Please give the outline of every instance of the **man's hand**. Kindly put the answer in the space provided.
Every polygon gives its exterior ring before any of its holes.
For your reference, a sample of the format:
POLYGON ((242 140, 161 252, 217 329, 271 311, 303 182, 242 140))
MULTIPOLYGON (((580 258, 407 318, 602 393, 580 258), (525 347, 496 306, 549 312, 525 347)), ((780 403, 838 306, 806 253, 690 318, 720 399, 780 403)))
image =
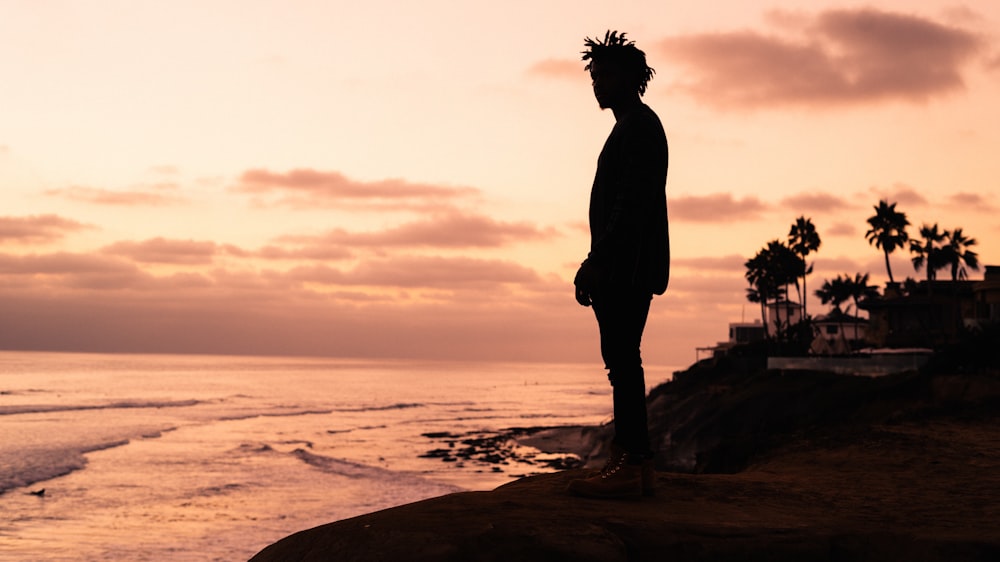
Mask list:
POLYGON ((586 259, 581 265, 574 279, 575 291, 575 297, 578 303, 583 306, 591 306, 592 302, 592 294, 597 286, 598 278, 598 272, 586 259))

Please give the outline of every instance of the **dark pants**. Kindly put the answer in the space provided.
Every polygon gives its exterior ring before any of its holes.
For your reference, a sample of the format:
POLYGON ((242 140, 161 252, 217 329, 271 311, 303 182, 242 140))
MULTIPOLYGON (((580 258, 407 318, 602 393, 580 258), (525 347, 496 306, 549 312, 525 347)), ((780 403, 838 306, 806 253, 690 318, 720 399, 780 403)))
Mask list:
POLYGON ((615 432, 614 443, 631 455, 647 457, 650 453, 646 407, 644 374, 640 353, 640 344, 652 298, 651 294, 626 292, 594 295, 592 304, 599 326, 602 357, 609 372, 608 376, 613 388, 613 399, 615 432))

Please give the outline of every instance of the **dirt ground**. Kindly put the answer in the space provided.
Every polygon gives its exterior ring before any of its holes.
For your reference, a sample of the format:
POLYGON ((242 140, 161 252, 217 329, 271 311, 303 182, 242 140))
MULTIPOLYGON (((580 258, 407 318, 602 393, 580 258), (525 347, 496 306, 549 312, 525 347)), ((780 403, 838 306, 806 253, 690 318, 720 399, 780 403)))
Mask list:
POLYGON ((388 560, 747 560, 1000 560, 1000 416, 967 420, 955 418, 881 425, 850 433, 828 433, 800 439, 770 452, 738 474, 700 474, 658 473, 656 497, 633 501, 585 500, 565 494, 565 485, 582 471, 576 470, 525 478, 491 491, 453 494, 326 525, 293 535, 262 551, 253 561, 388 560))

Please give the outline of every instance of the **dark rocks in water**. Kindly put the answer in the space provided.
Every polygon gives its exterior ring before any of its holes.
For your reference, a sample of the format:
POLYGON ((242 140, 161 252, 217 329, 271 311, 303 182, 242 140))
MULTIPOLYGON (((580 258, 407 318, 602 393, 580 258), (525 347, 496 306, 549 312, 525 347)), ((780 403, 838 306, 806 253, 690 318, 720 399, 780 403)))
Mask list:
POLYGON ((518 439, 547 428, 511 428, 500 432, 472 432, 462 435, 446 432, 434 432, 421 434, 426 437, 444 442, 447 448, 437 447, 418 456, 425 458, 440 458, 445 462, 452 462, 461 459, 485 465, 497 465, 508 466, 515 464, 552 469, 565 469, 578 467, 583 464, 579 456, 571 452, 549 454, 539 459, 537 452, 520 447, 518 439))

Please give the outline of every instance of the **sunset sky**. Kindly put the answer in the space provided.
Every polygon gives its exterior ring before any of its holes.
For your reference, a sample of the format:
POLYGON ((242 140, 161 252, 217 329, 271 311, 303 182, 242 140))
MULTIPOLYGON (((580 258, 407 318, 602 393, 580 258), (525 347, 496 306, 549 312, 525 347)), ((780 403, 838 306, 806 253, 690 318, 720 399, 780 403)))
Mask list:
MULTIPOLYGON (((1000 264, 1000 1, 891 0, 864 3, 787 0, 770 2, 570 1, 108 1, 0 1, 0 349, 329 355, 333 356, 600 362, 593 312, 574 303, 571 280, 588 247, 585 213, 597 155, 615 120, 594 101, 580 57, 583 38, 614 29, 629 32, 657 72, 644 99, 665 123, 671 154, 667 191, 674 259, 669 293, 655 299, 643 346, 647 363, 682 367, 695 360, 695 348, 726 339, 728 322, 758 317, 758 308, 745 300, 744 262, 771 239, 785 239, 796 216, 810 217, 823 238, 808 291, 840 273, 868 272, 879 285, 887 279, 882 254, 865 240, 866 220, 881 197, 896 202, 914 226, 935 222, 975 238, 981 263, 1000 264)), ((907 253, 895 253, 895 277, 916 276, 907 253)))

